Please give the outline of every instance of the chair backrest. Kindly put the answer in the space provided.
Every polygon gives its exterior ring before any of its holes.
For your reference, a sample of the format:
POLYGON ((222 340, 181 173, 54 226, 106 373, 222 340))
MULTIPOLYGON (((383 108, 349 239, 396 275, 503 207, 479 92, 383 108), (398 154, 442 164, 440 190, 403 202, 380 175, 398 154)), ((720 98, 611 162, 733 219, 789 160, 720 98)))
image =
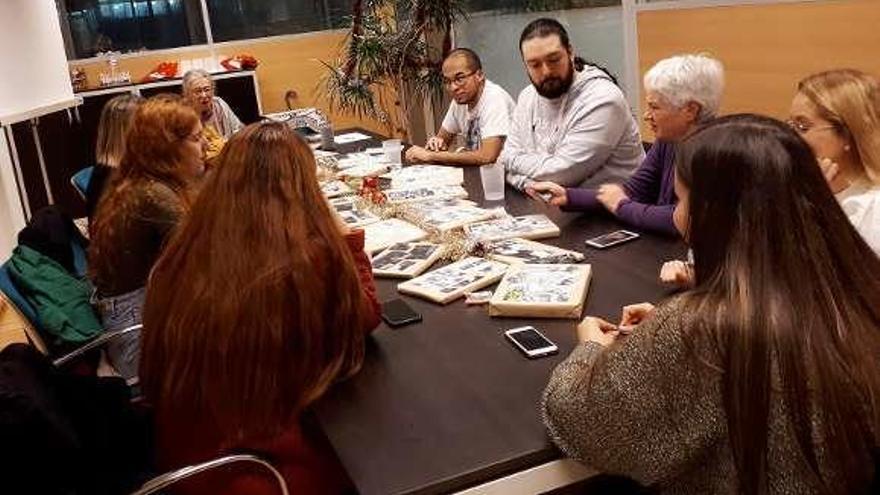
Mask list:
POLYGON ((16 308, 33 326, 39 330, 39 321, 37 317, 36 309, 31 305, 19 291, 10 277, 8 267, 8 261, 0 265, 0 289, 6 297, 16 308))
POLYGON ((80 170, 71 177, 70 182, 83 199, 85 199, 89 184, 93 173, 94 167, 87 167, 80 170))
POLYGON ((270 472, 278 483, 279 493, 283 495, 290 495, 285 481, 281 474, 268 462, 253 455, 231 455, 202 463, 186 467, 157 476, 144 484, 139 490, 135 491, 130 495, 147 495, 156 493, 180 481, 210 470, 226 465, 237 463, 241 464, 246 463, 255 464, 264 468, 270 472))

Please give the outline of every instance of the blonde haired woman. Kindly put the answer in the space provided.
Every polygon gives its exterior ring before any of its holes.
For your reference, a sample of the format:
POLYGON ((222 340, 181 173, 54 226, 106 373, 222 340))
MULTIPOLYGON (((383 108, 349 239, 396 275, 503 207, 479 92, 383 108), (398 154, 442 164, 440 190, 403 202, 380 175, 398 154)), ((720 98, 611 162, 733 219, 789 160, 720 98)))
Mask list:
POLYGON ((857 70, 842 69, 823 72, 809 76, 798 83, 798 91, 792 102, 789 123, 808 143, 818 158, 831 188, 849 219, 876 253, 880 254, 880 83, 877 78, 857 70))
POLYGON ((92 218, 112 171, 119 167, 126 148, 125 144, 126 136, 136 109, 144 101, 142 97, 132 94, 126 94, 115 97, 107 102, 101 112, 97 133, 95 152, 96 162, 86 192, 86 205, 88 218, 92 218))

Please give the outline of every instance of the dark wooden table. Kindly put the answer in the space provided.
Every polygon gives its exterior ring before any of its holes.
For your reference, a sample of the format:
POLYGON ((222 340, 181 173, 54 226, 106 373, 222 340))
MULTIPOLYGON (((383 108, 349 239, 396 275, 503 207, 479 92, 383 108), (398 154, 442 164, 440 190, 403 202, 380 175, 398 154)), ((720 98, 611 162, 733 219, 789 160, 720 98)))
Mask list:
MULTIPOLYGON (((362 495, 449 493, 526 469, 561 457, 546 435, 537 405, 552 370, 574 348, 576 320, 489 318, 486 306, 466 306, 461 299, 445 306, 398 294, 395 279, 376 279, 381 301, 401 297, 423 316, 423 322, 393 330, 383 324, 368 341, 367 356, 360 374, 334 387, 316 406, 318 420, 362 495), (533 325, 559 346, 560 354, 536 360, 527 360, 503 337, 504 330, 525 324, 533 325)), ((638 240, 602 251, 585 247, 584 240, 622 227, 606 214, 584 215, 562 212, 507 188, 505 206, 510 214, 546 213, 563 231, 559 238, 540 241, 585 253, 594 271, 584 314, 602 316, 615 321, 623 304, 659 300, 667 293, 657 280, 662 261, 684 256, 685 248, 680 242, 645 234, 638 240)), ((478 168, 465 168, 465 185, 471 199, 482 203, 482 187, 478 168)))

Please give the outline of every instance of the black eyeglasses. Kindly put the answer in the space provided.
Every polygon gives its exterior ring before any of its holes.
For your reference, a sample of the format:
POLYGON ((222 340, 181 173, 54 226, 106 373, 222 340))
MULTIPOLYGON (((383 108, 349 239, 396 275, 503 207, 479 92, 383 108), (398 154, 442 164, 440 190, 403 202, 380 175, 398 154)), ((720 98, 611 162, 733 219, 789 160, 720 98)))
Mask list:
POLYGON ((461 86, 465 80, 476 73, 476 70, 466 74, 457 74, 453 79, 449 79, 444 77, 442 80, 444 86, 461 86))

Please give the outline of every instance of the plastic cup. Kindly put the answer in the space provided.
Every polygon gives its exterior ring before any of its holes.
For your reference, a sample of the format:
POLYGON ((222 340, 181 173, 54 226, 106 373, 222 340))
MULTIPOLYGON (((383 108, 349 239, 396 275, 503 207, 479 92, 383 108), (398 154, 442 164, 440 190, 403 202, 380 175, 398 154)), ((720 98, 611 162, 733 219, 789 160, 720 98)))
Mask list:
POLYGON ((389 168, 392 170, 399 170, 402 166, 402 151, 403 147, 401 143, 400 139, 392 139, 383 141, 382 145, 386 161, 389 163, 389 168))
POLYGON ((502 163, 495 163, 495 164, 480 166, 480 172, 484 195, 485 201, 496 201, 503 200, 505 195, 505 170, 502 163))

